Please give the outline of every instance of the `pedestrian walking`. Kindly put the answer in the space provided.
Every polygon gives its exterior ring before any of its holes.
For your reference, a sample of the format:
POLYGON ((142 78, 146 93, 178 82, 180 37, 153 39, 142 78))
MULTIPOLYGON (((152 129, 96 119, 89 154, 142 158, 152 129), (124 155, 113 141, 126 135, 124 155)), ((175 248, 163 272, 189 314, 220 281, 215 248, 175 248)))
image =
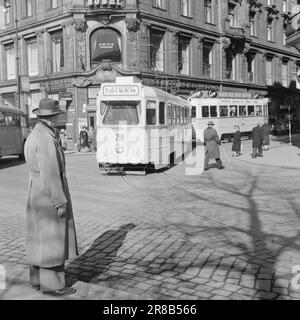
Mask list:
POLYGON ((80 150, 81 152, 85 152, 89 151, 89 143, 88 130, 87 126, 83 126, 82 130, 80 132, 80 150))
POLYGON ((220 158, 220 154, 219 145, 221 145, 221 141, 220 140, 217 132, 214 128, 214 124, 213 120, 208 122, 208 127, 205 129, 204 134, 205 154, 204 170, 207 171, 209 168, 209 160, 211 159, 215 159, 219 169, 224 169, 224 167, 220 158))
POLYGON ((239 126, 236 125, 234 128, 235 130, 234 136, 233 137, 234 139, 232 147, 232 155, 233 157, 240 156, 241 152, 241 134, 239 126))
POLYGON ((263 140, 263 150, 267 151, 269 149, 270 143, 270 138, 271 126, 270 126, 268 121, 267 118, 264 122, 263 126, 262 124, 263 140))
POLYGON ((93 148, 93 142, 94 128, 91 126, 88 131, 88 141, 89 149, 90 151, 94 151, 93 148))
POLYGON ((38 118, 38 122, 29 136, 25 144, 25 157, 29 172, 29 186, 27 198, 26 217, 26 243, 27 259, 30 266, 30 282, 35 289, 40 290, 44 293, 55 296, 60 296, 72 294, 77 290, 66 286, 65 279, 64 265, 66 260, 74 258, 78 255, 76 234, 71 201, 68 185, 66 177, 64 152, 56 137, 55 126, 60 114, 65 112, 60 109, 57 101, 50 99, 42 99, 39 104, 39 108, 34 110, 38 118))
POLYGON ((62 147, 64 151, 67 150, 66 134, 66 130, 65 129, 61 129, 59 133, 61 144, 62 147))
POLYGON ((261 123, 257 123, 257 126, 253 128, 252 133, 253 139, 252 148, 253 146, 252 158, 263 157, 263 132, 261 127, 261 123))

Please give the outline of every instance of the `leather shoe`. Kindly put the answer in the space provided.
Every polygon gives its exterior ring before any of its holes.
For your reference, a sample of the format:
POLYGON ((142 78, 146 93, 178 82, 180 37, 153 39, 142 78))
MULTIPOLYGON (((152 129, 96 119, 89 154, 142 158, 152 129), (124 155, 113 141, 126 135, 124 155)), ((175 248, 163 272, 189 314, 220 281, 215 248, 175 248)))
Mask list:
POLYGON ((53 296, 65 296, 73 294, 76 292, 76 289, 75 289, 71 287, 65 287, 63 288, 58 290, 50 291, 46 291, 42 293, 53 296))
POLYGON ((39 291, 40 289, 40 285, 36 284, 31 286, 33 287, 32 288, 39 291))

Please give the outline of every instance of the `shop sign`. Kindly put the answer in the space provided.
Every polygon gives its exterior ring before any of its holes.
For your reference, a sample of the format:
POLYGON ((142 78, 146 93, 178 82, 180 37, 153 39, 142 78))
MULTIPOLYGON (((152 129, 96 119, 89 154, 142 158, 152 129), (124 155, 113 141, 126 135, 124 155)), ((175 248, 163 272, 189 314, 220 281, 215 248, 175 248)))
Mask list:
POLYGON ((139 93, 139 88, 138 86, 120 85, 118 86, 104 86, 103 89, 103 95, 108 96, 120 96, 118 95, 127 96, 137 96, 139 93))

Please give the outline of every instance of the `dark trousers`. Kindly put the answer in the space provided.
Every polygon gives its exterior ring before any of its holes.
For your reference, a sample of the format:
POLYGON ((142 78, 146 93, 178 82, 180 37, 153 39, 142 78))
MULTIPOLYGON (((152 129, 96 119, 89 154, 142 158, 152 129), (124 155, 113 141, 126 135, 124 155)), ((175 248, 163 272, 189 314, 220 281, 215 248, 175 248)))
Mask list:
MULTIPOLYGON (((208 169, 209 162, 210 158, 210 156, 205 156, 204 167, 204 169, 208 169)), ((220 158, 216 158, 215 160, 218 165, 218 166, 222 166, 222 163, 220 158)))
POLYGON ((64 265, 55 267, 48 268, 44 268, 37 266, 30 266, 30 281, 33 286, 41 285, 40 286, 40 290, 44 292, 48 291, 52 291, 59 290, 65 287, 65 278, 64 265))
POLYGON ((263 152, 263 145, 258 146, 260 147, 253 147, 253 151, 252 155, 255 156, 257 155, 257 153, 262 156, 263 152))

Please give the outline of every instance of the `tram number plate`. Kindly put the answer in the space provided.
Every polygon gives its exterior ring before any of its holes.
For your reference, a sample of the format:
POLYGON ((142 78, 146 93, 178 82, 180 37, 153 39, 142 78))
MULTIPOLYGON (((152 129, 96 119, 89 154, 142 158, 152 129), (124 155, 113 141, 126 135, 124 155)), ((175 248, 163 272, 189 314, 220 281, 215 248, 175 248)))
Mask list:
POLYGON ((116 141, 124 141, 124 134, 116 134, 116 141))

